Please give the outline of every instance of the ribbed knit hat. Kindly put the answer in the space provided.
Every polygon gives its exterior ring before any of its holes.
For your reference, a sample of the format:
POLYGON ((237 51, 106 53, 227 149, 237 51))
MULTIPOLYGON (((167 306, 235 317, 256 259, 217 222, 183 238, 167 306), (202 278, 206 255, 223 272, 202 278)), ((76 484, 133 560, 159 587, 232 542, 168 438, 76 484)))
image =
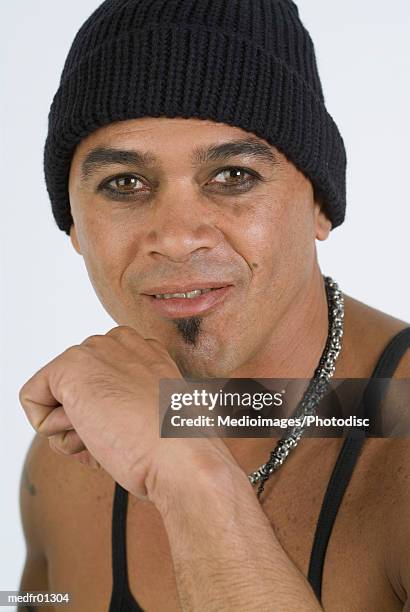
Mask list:
POLYGON ((210 119, 244 129, 264 139, 283 153, 310 180, 322 199, 333 228, 344 221, 346 198, 345 184, 346 158, 343 141, 333 120, 326 110, 312 40, 300 20, 296 5, 289 0, 106 0, 86 21, 77 34, 69 52, 49 116, 49 126, 44 155, 45 177, 55 219, 59 228, 69 234, 72 219, 68 191, 68 180, 71 161, 76 146, 86 136, 97 128, 116 121, 147 116, 160 116, 210 119))

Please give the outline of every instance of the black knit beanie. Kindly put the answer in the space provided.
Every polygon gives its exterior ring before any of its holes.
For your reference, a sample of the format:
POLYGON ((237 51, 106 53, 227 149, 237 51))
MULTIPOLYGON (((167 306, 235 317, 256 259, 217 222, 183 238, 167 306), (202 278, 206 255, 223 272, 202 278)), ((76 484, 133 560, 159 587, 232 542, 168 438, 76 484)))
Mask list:
POLYGON ((147 116, 192 117, 210 119, 244 129, 264 139, 283 153, 309 179, 322 199, 333 229, 344 221, 346 198, 345 185, 346 157, 343 141, 335 124, 325 107, 312 40, 300 20, 296 5, 289 0, 106 0, 87 20, 77 34, 67 57, 59 88, 51 106, 44 158, 45 177, 55 219, 59 228, 69 234, 72 223, 68 191, 68 177, 74 149, 82 139, 97 128, 115 121, 147 116))

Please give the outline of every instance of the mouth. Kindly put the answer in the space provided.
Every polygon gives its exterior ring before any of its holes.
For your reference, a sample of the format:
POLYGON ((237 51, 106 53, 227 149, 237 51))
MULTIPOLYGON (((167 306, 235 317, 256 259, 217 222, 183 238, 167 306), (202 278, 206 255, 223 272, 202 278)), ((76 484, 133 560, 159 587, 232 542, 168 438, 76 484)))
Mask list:
POLYGON ((173 287, 169 288, 159 287, 152 290, 148 293, 143 294, 153 308, 160 314, 166 317, 173 318, 194 316, 200 314, 213 310, 221 304, 232 289, 234 285, 226 284, 228 285, 211 286, 203 287, 193 286, 178 288, 173 287))

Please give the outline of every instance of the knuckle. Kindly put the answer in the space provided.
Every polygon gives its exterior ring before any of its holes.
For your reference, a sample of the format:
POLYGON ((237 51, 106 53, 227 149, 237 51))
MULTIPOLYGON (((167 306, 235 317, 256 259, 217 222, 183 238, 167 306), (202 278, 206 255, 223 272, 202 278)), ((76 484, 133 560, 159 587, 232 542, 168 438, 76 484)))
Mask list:
POLYGON ((28 380, 22 386, 19 391, 18 397, 21 404, 24 408, 28 408, 31 404, 31 397, 35 380, 36 374, 28 380))
POLYGON ((64 432, 56 434, 49 436, 49 443, 52 449, 58 453, 64 455, 71 455, 76 453, 84 447, 82 442, 78 435, 74 430, 69 432, 64 432))
POLYGON ((75 359, 79 357, 83 354, 82 350, 81 345, 73 345, 65 350, 62 355, 66 358, 70 358, 75 359))
POLYGON ((125 325, 121 325, 114 328, 107 332, 106 336, 115 337, 115 338, 132 337, 130 336, 138 337, 139 335, 136 331, 135 329, 130 326, 125 325))
POLYGON ((89 345, 90 346, 100 344, 102 338, 103 340, 104 336, 99 334, 94 334, 85 339, 81 344, 80 347, 89 345))
POLYGON ((48 436, 52 434, 54 432, 52 432, 48 422, 47 418, 45 418, 40 421, 34 426, 38 434, 48 436))
POLYGON ((78 352, 81 348, 81 344, 76 344, 67 348, 64 352, 65 353, 74 353, 78 352))
POLYGON ((26 402, 27 384, 26 382, 21 388, 19 391, 19 395, 18 395, 20 403, 24 407, 26 402))
POLYGON ((97 340, 92 337, 89 339, 84 340, 81 344, 73 346, 65 350, 65 359, 66 365, 70 364, 70 372, 73 372, 72 368, 76 368, 77 371, 83 367, 85 361, 87 364, 89 360, 93 353, 95 354, 97 347, 97 340))
POLYGON ((162 342, 157 339, 151 338, 150 338, 146 340, 153 350, 160 354, 169 358, 169 353, 165 346, 162 342))
POLYGON ((48 437, 49 445, 52 450, 58 454, 62 455, 66 454, 62 448, 60 441, 56 439, 58 437, 55 435, 48 437))

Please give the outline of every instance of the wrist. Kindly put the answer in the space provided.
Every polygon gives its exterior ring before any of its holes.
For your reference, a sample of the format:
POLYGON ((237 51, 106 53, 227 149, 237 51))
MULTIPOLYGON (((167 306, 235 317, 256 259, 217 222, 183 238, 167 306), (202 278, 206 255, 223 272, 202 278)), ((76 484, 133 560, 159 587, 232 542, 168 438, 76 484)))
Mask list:
POLYGON ((161 513, 166 513, 170 509, 184 502, 185 497, 191 505, 198 491, 208 496, 230 497, 238 486, 251 489, 247 476, 234 459, 224 443, 218 439, 190 438, 192 439, 168 439, 169 444, 164 444, 161 451, 152 463, 145 482, 148 498, 157 507, 161 513))

